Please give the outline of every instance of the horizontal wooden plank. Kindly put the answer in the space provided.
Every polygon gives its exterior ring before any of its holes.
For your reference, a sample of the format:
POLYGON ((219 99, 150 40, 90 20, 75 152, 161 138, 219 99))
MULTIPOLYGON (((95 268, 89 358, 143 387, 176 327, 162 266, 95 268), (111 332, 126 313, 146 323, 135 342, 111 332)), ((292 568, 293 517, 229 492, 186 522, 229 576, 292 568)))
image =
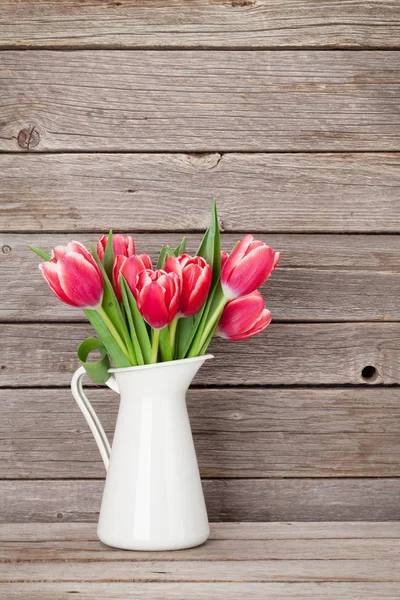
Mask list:
MULTIPOLYGON (((339 232, 375 232, 400 231, 400 213, 398 203, 398 192, 400 185, 400 153, 251 154, 204 154, 98 154, 0 155, 0 226, 3 231, 91 231, 102 232, 111 228, 115 231, 133 231, 150 230, 201 231, 208 227, 211 199, 217 197, 222 231, 339 232)), ((318 245, 318 253, 324 253, 324 244, 331 245, 328 239, 318 245)), ((300 255, 312 255, 304 247, 300 255)), ((386 254, 380 248, 379 255, 381 261, 386 254)), ((346 239, 342 237, 343 247, 348 247, 346 239)), ((376 265, 376 258, 368 257, 376 265)))
MULTIPOLYGON (((209 540, 283 540, 344 539, 388 539, 400 537, 400 522, 348 522, 276 522, 262 523, 241 522, 235 523, 229 522, 211 523, 209 540)), ((36 523, 0 523, 0 542, 39 542, 45 540, 56 542, 97 541, 96 523, 36 523)))
MULTIPOLYGON (((190 390, 188 396, 189 411, 201 472, 204 477, 274 477, 400 476, 400 410, 397 389, 275 389, 224 389, 190 390)), ((104 467, 94 440, 68 389, 25 390, 0 390, 2 417, 0 424, 0 478, 60 478, 77 477, 98 478, 104 476, 104 467)), ((111 391, 92 389, 89 395, 108 435, 111 439, 118 408, 117 396, 111 391)))
MULTIPOLYGON (((264 288, 266 301, 276 321, 371 321, 375 320, 400 321, 400 307, 394 290, 400 287, 400 236, 362 236, 282 235, 272 234, 258 236, 281 252, 280 266, 264 288)), ((32 244, 47 250, 56 245, 63 245, 71 238, 80 240, 89 247, 89 243, 96 241, 97 236, 69 233, 64 235, 44 234, 0 234, 0 293, 0 321, 85 321, 83 313, 58 301, 51 293, 41 277, 37 267, 40 261, 37 256, 27 250, 27 245, 32 244)), ((155 265, 160 246, 167 241, 175 246, 180 240, 180 234, 149 234, 135 235, 138 252, 146 251, 151 255, 155 265)), ((222 246, 229 251, 243 234, 222 235, 222 246)), ((196 252, 200 239, 200 235, 188 236, 188 252, 196 252)))
POLYGON ((299 540, 295 539, 259 540, 238 540, 236 544, 229 540, 210 540, 204 545, 191 549, 177 551, 151 552, 142 551, 128 552, 103 545, 98 541, 56 541, 42 540, 35 542, 29 542, 28 549, 25 541, 0 542, 0 574, 7 564, 17 562, 29 563, 46 562, 57 567, 57 563, 67 561, 78 563, 87 561, 94 562, 131 562, 136 567, 141 561, 153 561, 156 565, 158 561, 175 562, 182 561, 211 562, 218 561, 235 562, 239 561, 298 560, 353 560, 358 563, 367 559, 395 560, 400 556, 400 539, 321 539, 299 540))
POLYGON ((345 51, 255 51, 251 52, 197 51, 99 51, 70 52, 54 51, 4 51, 0 57, 0 74, 2 81, 2 104, 0 108, 0 150, 69 151, 77 150, 96 151, 231 151, 235 150, 248 151, 399 150, 400 126, 398 118, 399 64, 400 52, 392 51, 361 52, 345 51))
POLYGON ((64 562, 34 562, 0 563, 0 582, 41 581, 59 581, 70 582, 81 581, 88 582, 92 581, 111 582, 127 581, 132 583, 141 582, 180 582, 223 581, 230 582, 241 581, 264 582, 344 581, 363 582, 400 582, 400 576, 397 560, 375 558, 355 561, 343 559, 333 560, 295 560, 219 561, 156 561, 148 561, 132 562, 128 561, 64 562))
MULTIPOLYGON (((148 583, 134 582, 135 600, 165 600, 166 597, 172 600, 218 600, 244 600, 266 600, 290 600, 294 599, 309 600, 342 600, 347 597, 355 600, 398 600, 398 583, 345 582, 292 583, 276 582, 260 583, 232 582, 190 583, 185 582, 173 583, 148 583)), ((78 582, 28 582, 17 582, 15 583, 1 583, 1 590, 7 598, 28 600, 69 600, 72 594, 79 594, 80 600, 132 600, 132 582, 97 583, 78 582)))
MULTIPOLYGON (((210 521, 354 521, 400 521, 400 508, 398 500, 400 492, 400 478, 325 479, 210 479, 203 482, 210 521)), ((97 522, 104 480, 66 480, 4 480, 0 482, 0 523, 59 522, 97 522)))
MULTIPOLYGON (((400 335, 400 323, 325 323, 321 324, 271 324, 265 333, 243 342, 231 342, 216 338, 209 347, 216 359, 207 362, 196 377, 195 383, 202 385, 227 385, 366 384, 398 384, 400 380, 399 362, 400 350, 398 342, 400 335), (371 379, 364 380, 362 373, 365 366, 373 366, 377 370, 371 379)), ((1 324, 0 329, 3 346, 0 368, 0 386, 64 386, 69 385, 72 374, 78 365, 76 350, 80 342, 93 332, 88 324, 1 324)))
POLYGON ((192 48, 239 47, 253 48, 262 47, 354 47, 389 47, 400 44, 399 30, 396 26, 399 7, 398 2, 373 0, 366 5, 362 0, 334 2, 302 0, 294 3, 287 0, 199 1, 188 4, 171 0, 149 0, 138 3, 133 0, 125 0, 117 2, 84 2, 77 0, 63 1, 62 5, 36 0, 22 0, 17 3, 1 0, 0 5, 0 42, 1 46, 31 48, 37 46, 43 47, 98 48, 108 47, 129 48, 192 48))

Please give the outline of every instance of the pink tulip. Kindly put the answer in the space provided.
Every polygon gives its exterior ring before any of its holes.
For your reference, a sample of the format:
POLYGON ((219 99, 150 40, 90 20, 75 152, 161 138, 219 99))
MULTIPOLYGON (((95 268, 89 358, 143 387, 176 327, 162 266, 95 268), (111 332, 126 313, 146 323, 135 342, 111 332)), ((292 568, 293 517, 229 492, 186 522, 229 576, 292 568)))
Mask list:
POLYGON ((164 268, 166 272, 174 272, 180 277, 182 284, 182 290, 179 307, 179 314, 182 316, 192 316, 200 310, 206 299, 210 288, 212 277, 212 270, 210 266, 204 258, 197 256, 193 258, 186 254, 182 254, 177 257, 173 256, 169 256, 166 261, 164 268))
POLYGON ((163 270, 152 270, 148 269, 142 271, 137 275, 136 286, 133 292, 135 296, 139 310, 148 324, 155 329, 161 329, 168 325, 175 317, 178 310, 181 291, 181 280, 175 272, 167 273, 163 270))
POLYGON ((152 265, 150 257, 145 254, 140 255, 135 255, 128 257, 121 255, 115 257, 115 259, 112 274, 113 286, 120 303, 122 300, 122 293, 120 287, 120 273, 124 276, 132 292, 133 292, 136 286, 137 275, 142 271, 148 269, 152 269, 152 265))
POLYGON ((103 293, 103 280, 100 270, 92 256, 84 246, 78 242, 72 241, 66 246, 57 246, 51 252, 50 260, 39 265, 42 275, 56 296, 62 301, 69 305, 85 309, 98 309, 101 305, 103 293))
POLYGON ((221 275, 221 283, 225 297, 231 299, 251 293, 263 284, 277 266, 279 259, 279 253, 273 250, 261 241, 257 240, 253 241, 253 236, 247 235, 234 249, 224 265, 221 275))
MULTIPOLYGON (((115 257, 120 256, 124 256, 129 257, 135 255, 135 244, 133 239, 130 235, 125 238, 122 234, 113 234, 112 238, 114 255, 115 257)), ((99 239, 97 245, 97 254, 101 261, 103 261, 108 238, 108 235, 102 235, 99 239)))
POLYGON ((229 254, 225 251, 221 251, 221 270, 229 257, 229 254))
POLYGON ((249 338, 263 331, 269 324, 272 318, 272 314, 265 306, 264 300, 258 291, 255 291, 250 294, 231 300, 226 304, 217 328, 216 335, 231 340, 241 340, 249 338))

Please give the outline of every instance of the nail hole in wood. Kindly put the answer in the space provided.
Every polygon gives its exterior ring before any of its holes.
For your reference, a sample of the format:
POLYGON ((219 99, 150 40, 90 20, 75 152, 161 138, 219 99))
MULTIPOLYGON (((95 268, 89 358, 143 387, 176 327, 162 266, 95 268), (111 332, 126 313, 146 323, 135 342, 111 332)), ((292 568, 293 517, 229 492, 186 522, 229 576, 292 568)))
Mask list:
POLYGON ((368 365, 363 368, 362 372, 362 376, 363 380, 369 382, 369 383, 374 382, 378 378, 379 374, 376 368, 372 365, 368 365))

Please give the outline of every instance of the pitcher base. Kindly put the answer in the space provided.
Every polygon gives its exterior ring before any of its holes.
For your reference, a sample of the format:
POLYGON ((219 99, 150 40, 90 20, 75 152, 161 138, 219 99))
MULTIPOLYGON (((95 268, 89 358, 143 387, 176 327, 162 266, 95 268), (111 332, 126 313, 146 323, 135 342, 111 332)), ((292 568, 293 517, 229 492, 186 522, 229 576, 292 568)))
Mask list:
POLYGON ((175 540, 136 540, 118 539, 112 535, 108 535, 98 529, 97 531, 97 535, 100 541, 104 544, 111 547, 125 550, 140 551, 153 551, 157 552, 162 551, 170 551, 187 549, 202 545, 206 542, 209 536, 209 530, 201 535, 191 538, 175 540))

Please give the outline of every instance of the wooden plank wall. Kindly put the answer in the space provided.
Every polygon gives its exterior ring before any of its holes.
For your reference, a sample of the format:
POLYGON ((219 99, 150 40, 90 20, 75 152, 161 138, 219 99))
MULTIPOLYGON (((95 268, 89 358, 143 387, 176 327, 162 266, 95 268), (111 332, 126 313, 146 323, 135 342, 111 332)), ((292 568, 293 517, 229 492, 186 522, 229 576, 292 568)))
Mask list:
MULTIPOLYGON (((84 521, 97 519, 104 472, 95 444, 68 391, 69 378, 76 367, 75 347, 89 330, 78 312, 58 304, 39 277, 36 258, 25 249, 28 242, 46 248, 74 237, 87 243, 107 228, 135 234, 138 248, 155 254, 163 241, 175 242, 187 230, 193 251, 208 221, 212 196, 218 198, 223 247, 228 250, 243 233, 251 231, 282 252, 281 265, 264 291, 275 320, 264 336, 240 344, 214 343, 215 363, 204 367, 188 397, 189 407, 211 520, 391 520, 400 518, 400 285, 400 59, 399 0, 293 0, 151 0, 88 1, 0 0, 0 299, 1 337, 0 384, 0 521, 84 521)), ((105 390, 90 391, 109 434, 116 420, 116 398, 105 390)))

